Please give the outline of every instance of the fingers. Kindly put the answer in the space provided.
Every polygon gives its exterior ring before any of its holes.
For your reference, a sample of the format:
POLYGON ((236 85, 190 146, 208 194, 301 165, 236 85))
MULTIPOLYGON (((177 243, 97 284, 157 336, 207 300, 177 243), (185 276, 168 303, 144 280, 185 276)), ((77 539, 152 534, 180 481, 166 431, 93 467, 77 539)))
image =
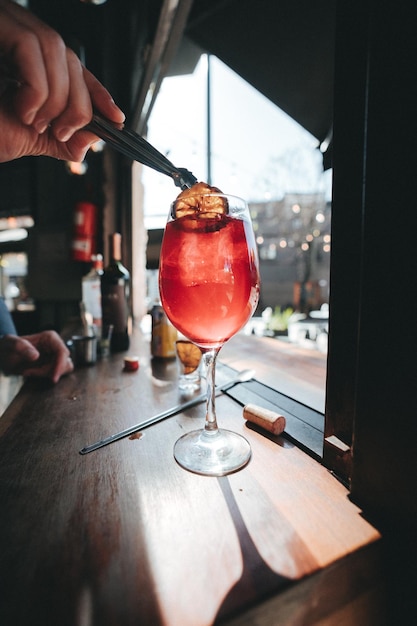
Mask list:
POLYGON ((6 374, 14 374, 18 375, 22 373, 23 369, 30 363, 36 362, 40 355, 39 351, 27 339, 13 335, 6 335, 0 339, 0 366, 6 374))
MULTIPOLYGON (((40 134, 44 132, 48 127, 51 121, 56 118, 67 105, 70 82, 70 77, 66 57, 66 48, 64 42, 55 32, 48 29, 44 34, 41 47, 42 53, 42 59, 46 74, 47 86, 45 90, 46 98, 42 104, 36 111, 31 124, 36 131, 40 134)), ((31 87, 33 92, 34 87, 32 83, 31 87)), ((23 95, 26 89, 23 87, 23 95)))
POLYGON ((34 335, 27 336, 27 339, 35 345, 38 350, 39 358, 36 362, 25 368, 22 374, 27 377, 49 378, 53 383, 57 383, 62 376, 73 371, 74 367, 71 359, 69 350, 58 334, 54 331, 44 331, 34 335))
POLYGON ((71 373, 74 369, 73 361, 70 356, 69 350, 64 346, 66 350, 60 350, 57 356, 53 370, 52 370, 50 378, 56 384, 62 376, 71 373))
POLYGON ((93 108, 101 113, 107 118, 117 123, 123 123, 125 115, 115 103, 107 89, 85 68, 80 64, 75 54, 67 49, 67 61, 70 77, 70 86, 66 109, 51 123, 51 129, 39 138, 38 146, 42 154, 48 154, 57 158, 74 161, 82 161, 91 145, 97 141, 97 135, 82 129, 92 118, 93 108))
POLYGON ((82 67, 76 55, 71 50, 67 50, 65 63, 68 70, 69 82, 69 86, 66 103, 59 115, 55 117, 51 125, 54 136, 61 142, 66 142, 76 131, 84 126, 91 120, 93 112, 91 98, 84 79, 82 67))
POLYGON ((66 104, 69 87, 69 78, 65 60, 66 48, 62 38, 53 30, 28 11, 14 3, 2 1, 0 4, 1 18, 1 32, 2 48, 7 57, 9 69, 13 77, 19 83, 19 87, 16 91, 15 100, 16 111, 23 123, 33 125, 38 132, 43 132, 49 124, 50 120, 58 114, 66 104))
POLYGON ((25 360, 32 361, 36 360, 39 356, 39 352, 35 346, 30 342, 23 337, 12 335, 5 335, 3 338, 7 351, 17 360, 25 360))
MULTIPOLYGON (((60 142, 67 142, 77 130, 81 129, 90 122, 93 114, 93 108, 99 111, 107 118, 117 123, 122 123, 126 117, 115 103, 107 89, 85 68, 80 64, 77 57, 72 51, 68 50, 67 57, 70 79, 70 85, 66 110, 52 123, 53 134, 60 142)), ((83 134, 80 140, 80 145, 89 146, 96 140, 95 136, 83 134)))
POLYGON ((73 363, 70 357, 65 357, 64 360, 55 361, 51 358, 41 364, 37 364, 32 367, 28 367, 23 370, 22 374, 24 377, 39 378, 46 378, 50 380, 55 384, 65 375, 71 373, 74 369, 73 363))
POLYGON ((116 105, 111 95, 105 87, 99 82, 95 76, 84 67, 83 68, 83 74, 84 80, 89 92, 91 99, 94 108, 101 112, 107 118, 116 123, 123 123, 125 120, 125 116, 121 109, 116 105))
POLYGON ((0 63, 0 84, 2 76, 1 68, 5 65, 10 76, 15 86, 13 93, 13 111, 22 124, 29 126, 39 134, 39 140, 33 146, 33 137, 26 145, 16 149, 18 156, 22 156, 22 152, 29 154, 43 154, 65 159, 68 152, 72 160, 81 160, 96 137, 81 130, 92 118, 93 106, 106 117, 118 123, 124 122, 124 115, 114 102, 109 93, 99 81, 83 67, 80 61, 73 51, 67 48, 60 35, 27 10, 8 0, 0 0, 0 40, 2 44, 0 63), (80 130, 80 135, 67 149, 56 142, 66 143, 80 130))

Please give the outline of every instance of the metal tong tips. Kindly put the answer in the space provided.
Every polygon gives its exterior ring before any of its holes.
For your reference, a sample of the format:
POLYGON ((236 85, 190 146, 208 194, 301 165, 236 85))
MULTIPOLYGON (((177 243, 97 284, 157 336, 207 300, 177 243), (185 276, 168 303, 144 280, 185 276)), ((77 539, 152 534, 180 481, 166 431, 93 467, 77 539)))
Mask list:
POLYGON ((186 169, 175 167, 169 160, 142 137, 133 131, 126 128, 122 125, 117 125, 95 114, 90 122, 85 128, 98 136, 115 149, 126 156, 173 178, 175 185, 183 189, 192 187, 197 181, 193 174, 186 169))

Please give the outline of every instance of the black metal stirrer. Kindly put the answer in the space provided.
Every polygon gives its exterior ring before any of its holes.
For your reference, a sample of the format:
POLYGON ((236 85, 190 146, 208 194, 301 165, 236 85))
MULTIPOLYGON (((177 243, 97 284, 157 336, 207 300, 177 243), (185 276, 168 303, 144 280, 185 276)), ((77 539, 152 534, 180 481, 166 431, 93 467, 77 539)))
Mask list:
POLYGON ((157 171, 173 178, 175 185, 183 189, 191 187, 198 181, 191 172, 184 168, 177 168, 161 153, 142 137, 133 131, 126 128, 122 125, 117 125, 95 114, 90 122, 85 128, 98 136, 114 148, 126 156, 143 164, 157 171))

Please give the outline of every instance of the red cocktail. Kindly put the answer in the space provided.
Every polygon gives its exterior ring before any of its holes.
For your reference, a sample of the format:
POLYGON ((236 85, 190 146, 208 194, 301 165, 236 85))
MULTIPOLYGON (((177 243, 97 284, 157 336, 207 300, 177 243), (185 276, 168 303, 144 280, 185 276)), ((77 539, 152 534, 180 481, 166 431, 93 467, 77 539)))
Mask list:
POLYGON ((204 430, 191 432, 177 442, 174 454, 178 462, 188 469, 202 474, 221 475, 234 471, 247 463, 250 457, 250 449, 247 440, 227 430, 218 431, 214 403, 215 389, 214 378, 216 357, 222 345, 245 325, 254 312, 259 297, 259 277, 256 247, 247 205, 242 199, 222 194, 200 194, 193 197, 191 188, 185 208, 174 203, 165 231, 161 251, 159 284, 162 303, 168 317, 177 329, 202 349, 204 361, 207 367, 208 396, 206 426, 204 430), (245 449, 236 453, 235 446, 245 449))
POLYGON ((197 216, 184 216, 167 224, 164 238, 160 269, 162 303, 168 317, 177 329, 202 348, 212 348, 219 347, 243 327, 252 315, 258 299, 259 283, 254 237, 250 225, 245 220, 232 218, 228 215, 222 215, 217 219, 201 219, 197 216))

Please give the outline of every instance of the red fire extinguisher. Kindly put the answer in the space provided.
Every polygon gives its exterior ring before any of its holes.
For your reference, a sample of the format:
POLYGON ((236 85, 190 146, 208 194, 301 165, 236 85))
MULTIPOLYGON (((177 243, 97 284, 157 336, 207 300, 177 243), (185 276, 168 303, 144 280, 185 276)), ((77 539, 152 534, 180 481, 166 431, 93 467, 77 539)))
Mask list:
POLYGON ((71 245, 71 259, 78 261, 90 262, 92 255, 96 253, 96 239, 97 221, 98 207, 91 202, 85 201, 80 201, 75 205, 73 227, 73 235, 71 245))

